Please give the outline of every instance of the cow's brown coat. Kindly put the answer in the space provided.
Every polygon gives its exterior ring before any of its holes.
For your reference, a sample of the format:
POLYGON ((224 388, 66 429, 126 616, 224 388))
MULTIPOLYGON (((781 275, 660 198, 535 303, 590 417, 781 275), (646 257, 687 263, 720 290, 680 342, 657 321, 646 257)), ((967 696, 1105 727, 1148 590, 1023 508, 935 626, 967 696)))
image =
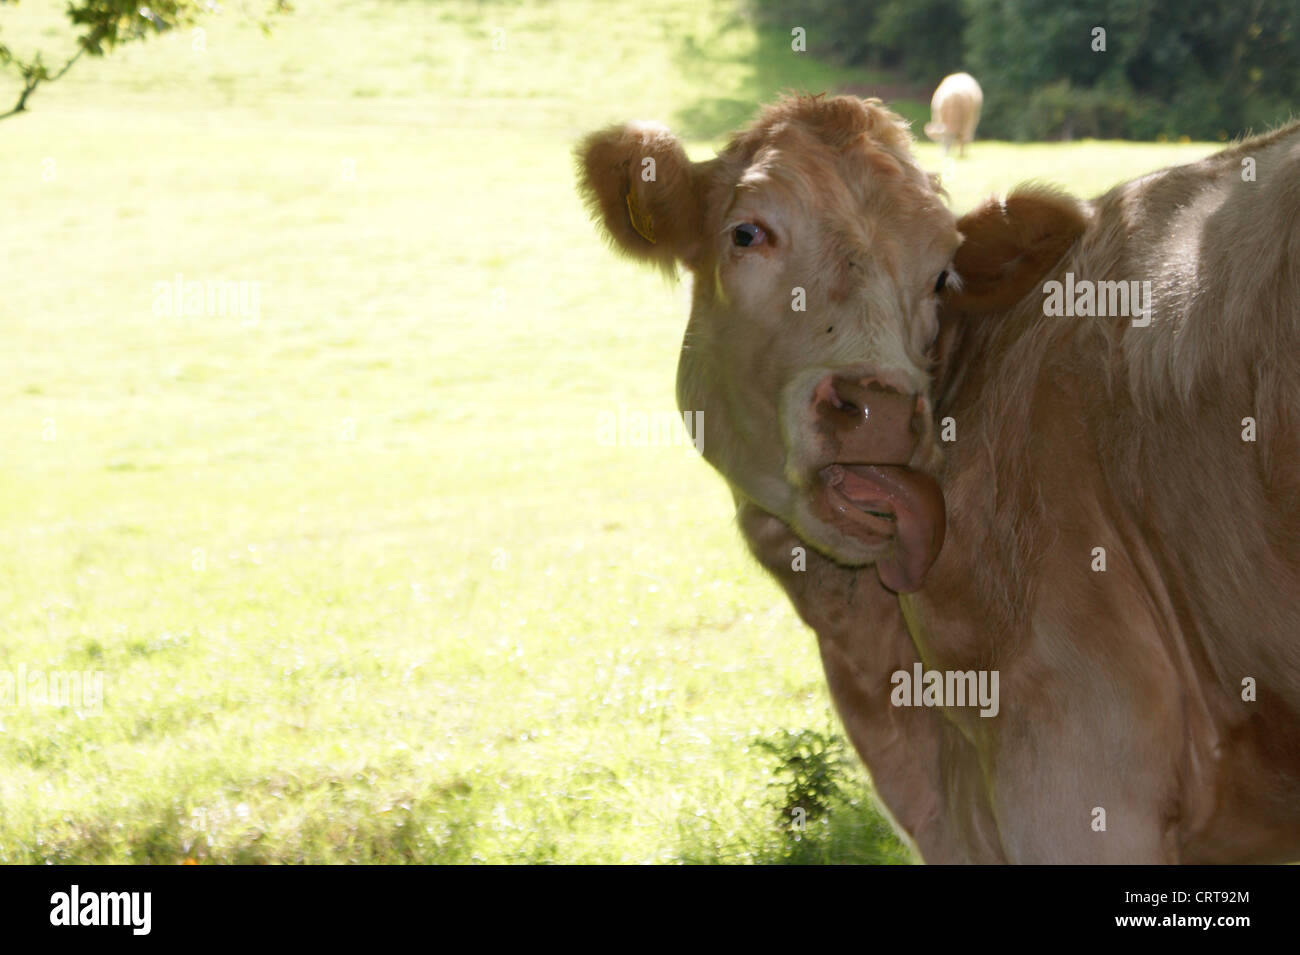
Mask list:
POLYGON ((1030 189, 977 209, 955 224, 912 159, 903 126, 879 104, 845 99, 782 101, 714 161, 687 165, 664 131, 631 126, 593 135, 580 150, 583 185, 620 250, 662 264, 684 263, 696 276, 695 305, 683 359, 693 363, 680 394, 709 408, 710 460, 731 483, 745 540, 817 634, 833 698, 884 802, 927 861, 1236 862, 1300 859, 1300 245, 1300 123, 1195 163, 1146 176, 1088 203, 1030 189), (796 508, 810 479, 788 433, 799 422, 776 391, 804 367, 867 360, 903 369, 936 420, 952 417, 958 440, 943 445, 928 433, 911 465, 939 477, 947 501, 949 536, 921 591, 900 597, 883 588, 863 555, 819 528, 796 508), (794 197, 774 213, 800 207, 818 229, 789 226, 811 251, 774 246, 737 264, 717 234, 747 175, 766 161, 761 183, 794 197), (898 708, 889 704, 890 674, 919 660, 936 669, 998 669, 1002 712, 986 720, 973 709, 898 708), (1070 272, 1079 278, 1152 281, 1153 321, 1145 329, 1124 318, 1047 318, 1041 284, 1070 272), (647 200, 667 241, 652 247, 627 227, 622 203, 641 143, 674 162, 665 188, 647 200), (818 338, 777 307, 792 273, 810 287, 812 325, 862 322, 858 337, 818 338), (947 256, 961 283, 948 283, 939 316, 914 292, 947 256), (810 544, 807 571, 791 570, 791 549, 810 544), (1092 570, 1094 546, 1106 549, 1106 572, 1092 570), (1246 416, 1257 421, 1257 441, 1241 439, 1246 416), (1241 699, 1246 677, 1258 683, 1257 701, 1241 699), (1091 828, 1097 807, 1106 810, 1106 831, 1091 828), (1245 157, 1255 161, 1254 182, 1241 176, 1245 157))

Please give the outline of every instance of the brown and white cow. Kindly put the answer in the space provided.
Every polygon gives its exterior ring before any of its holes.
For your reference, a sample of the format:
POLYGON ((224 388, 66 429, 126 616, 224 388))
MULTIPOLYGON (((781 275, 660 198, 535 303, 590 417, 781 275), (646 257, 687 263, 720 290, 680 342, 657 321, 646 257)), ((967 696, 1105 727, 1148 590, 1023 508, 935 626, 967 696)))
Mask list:
POLYGON ((578 149, 581 188, 617 250, 646 262, 693 273, 693 304, 678 367, 679 406, 707 415, 704 455, 732 487, 745 540, 816 633, 834 701, 885 805, 928 862, 1238 862, 1300 859, 1300 124, 1245 142, 1200 162, 1147 175, 1087 203, 1039 188, 1019 191, 956 219, 912 156, 906 125, 876 100, 791 98, 768 107, 715 158, 693 163, 666 129, 634 123, 591 134, 578 149), (998 707, 980 709, 952 694, 969 675, 998 674, 998 707), (1139 283, 1122 310, 1118 283, 1139 283))
POLYGON ((947 76, 940 83, 932 97, 932 119, 924 127, 925 134, 934 141, 941 143, 944 156, 948 154, 954 142, 958 145, 959 155, 965 157, 965 146, 972 141, 979 122, 983 101, 982 91, 977 81, 968 73, 962 72, 947 76))

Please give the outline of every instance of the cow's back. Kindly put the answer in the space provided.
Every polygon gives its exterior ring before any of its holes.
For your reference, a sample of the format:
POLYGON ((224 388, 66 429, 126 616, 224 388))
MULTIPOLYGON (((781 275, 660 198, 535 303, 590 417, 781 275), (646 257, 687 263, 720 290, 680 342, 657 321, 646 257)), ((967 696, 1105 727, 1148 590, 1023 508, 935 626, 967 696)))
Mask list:
POLYGON ((961 647, 995 644, 1009 721, 1042 717, 1018 703, 1068 668, 1074 675, 1051 690, 1082 732, 1074 743, 1082 755, 1096 738, 1138 754, 1156 798, 1178 814, 1163 851, 1188 862, 1287 859, 1300 852, 1300 292, 1300 125, 1196 163, 1153 174, 1115 189, 1091 205, 1092 223, 1055 269, 1010 313, 979 327, 971 371, 941 413, 953 415, 962 438, 951 450, 944 479, 951 538, 913 612, 915 639, 935 658, 960 659, 961 647), (1141 316, 1044 315, 1046 282, 1067 282, 1150 282, 1150 323, 1141 316), (953 626, 959 607, 980 608, 978 629, 953 626))
MULTIPOLYGON (((1148 532, 1163 543, 1164 577, 1178 606, 1187 644, 1212 692, 1208 697, 1223 734, 1217 798, 1221 810, 1206 836, 1208 859, 1223 846, 1240 845, 1256 820, 1289 820, 1293 840, 1300 837, 1300 126, 1294 126, 1151 181, 1128 196, 1111 197, 1121 218, 1143 223, 1126 250, 1133 274, 1160 276, 1152 291, 1152 325, 1125 330, 1123 344, 1135 405, 1122 419, 1157 438, 1129 451, 1134 467, 1127 495, 1145 504, 1148 532)), ((1265 823, 1253 830, 1263 849, 1280 834, 1265 823)))

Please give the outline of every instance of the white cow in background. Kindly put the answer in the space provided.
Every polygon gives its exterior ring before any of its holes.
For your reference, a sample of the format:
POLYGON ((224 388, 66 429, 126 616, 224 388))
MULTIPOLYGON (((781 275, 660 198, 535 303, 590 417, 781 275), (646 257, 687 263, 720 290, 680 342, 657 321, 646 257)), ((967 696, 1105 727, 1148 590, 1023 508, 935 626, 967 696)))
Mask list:
POLYGON ((972 141, 979 121, 983 100, 982 91, 976 80, 970 74, 962 72, 949 75, 942 80, 932 98, 932 120, 924 126, 924 131, 929 138, 942 144, 943 154, 947 156, 953 143, 957 143, 960 156, 965 157, 965 145, 972 141))

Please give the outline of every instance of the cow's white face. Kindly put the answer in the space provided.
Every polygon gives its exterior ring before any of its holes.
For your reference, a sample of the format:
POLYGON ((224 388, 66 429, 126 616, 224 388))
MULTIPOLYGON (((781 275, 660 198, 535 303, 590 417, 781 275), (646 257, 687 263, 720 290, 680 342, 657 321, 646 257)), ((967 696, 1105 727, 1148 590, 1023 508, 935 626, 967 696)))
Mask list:
POLYGON ((960 239, 954 218, 911 156, 902 122, 875 103, 845 98, 785 100, 710 162, 686 164, 677 142, 658 128, 628 125, 590 138, 581 155, 591 196, 617 243, 650 259, 682 261, 694 275, 693 304, 678 368, 678 397, 681 410, 704 413, 703 454, 726 478, 737 496, 784 520, 811 546, 845 565, 876 564, 886 585, 898 591, 916 589, 943 542, 943 501, 931 473, 939 461, 929 404, 927 350, 937 334, 937 297, 960 239), (602 174, 615 144, 632 176, 606 176, 614 195, 602 195, 602 174), (635 176, 647 155, 655 157, 655 181, 635 176))

